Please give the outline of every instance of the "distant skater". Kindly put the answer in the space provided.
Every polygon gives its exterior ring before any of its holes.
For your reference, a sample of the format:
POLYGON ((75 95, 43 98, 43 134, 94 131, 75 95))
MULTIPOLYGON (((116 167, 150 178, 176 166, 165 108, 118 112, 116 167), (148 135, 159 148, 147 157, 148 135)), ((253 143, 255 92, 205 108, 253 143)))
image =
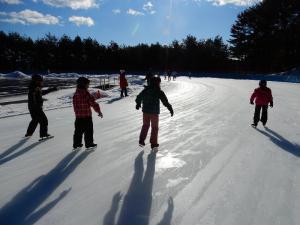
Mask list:
POLYGON ((120 84, 121 92, 120 97, 124 97, 125 94, 125 97, 128 96, 127 92, 127 88, 128 84, 127 80, 125 76, 125 70, 120 70, 120 84))
POLYGON ((177 76, 176 72, 173 72, 173 81, 175 81, 177 76))
POLYGON ((30 123, 29 124, 25 137, 31 137, 33 134, 38 124, 40 124, 40 139, 45 139, 54 137, 48 133, 48 120, 43 110, 43 101, 42 95, 48 94, 48 93, 52 91, 57 90, 56 88, 50 88, 47 90, 42 91, 43 83, 43 77, 39 75, 33 75, 29 86, 28 99, 28 108, 32 119, 30 123))
POLYGON ((171 80, 172 71, 170 70, 169 69, 167 73, 168 79, 168 81, 172 81, 171 80))
POLYGON ((81 77, 77 79, 77 88, 75 93, 73 97, 73 106, 76 118, 75 121, 75 129, 73 139, 73 148, 76 149, 80 148, 83 146, 82 142, 82 138, 84 134, 85 147, 88 149, 97 147, 97 144, 94 143, 93 134, 93 126, 91 106, 96 113, 97 111, 99 117, 104 118, 99 105, 95 100, 95 97, 89 93, 88 89, 90 81, 86 77, 81 77))
POLYGON ((250 100, 250 104, 254 104, 254 99, 255 101, 255 110, 254 115, 253 122, 252 126, 255 127, 257 126, 259 121, 261 121, 264 127, 266 125, 268 117, 268 105, 270 104, 271 109, 273 106, 273 100, 272 93, 271 89, 267 87, 267 81, 262 79, 259 83, 259 88, 256 88, 251 96, 250 100), (261 109, 262 111, 261 117, 260 115, 261 109))
POLYGON ((150 82, 154 75, 153 76, 152 70, 153 69, 149 68, 146 74, 145 80, 146 80, 148 87, 150 84, 150 82))
POLYGON ((136 108, 138 111, 142 103, 143 119, 143 125, 140 134, 139 140, 139 144, 141 147, 145 146, 145 141, 151 122, 151 134, 150 141, 152 149, 157 149, 159 145, 158 142, 159 117, 160 111, 160 101, 162 101, 163 105, 168 108, 172 117, 174 113, 172 106, 169 102, 165 94, 160 87, 161 79, 158 77, 153 77, 150 82, 149 86, 146 86, 144 90, 137 96, 136 101, 136 108))

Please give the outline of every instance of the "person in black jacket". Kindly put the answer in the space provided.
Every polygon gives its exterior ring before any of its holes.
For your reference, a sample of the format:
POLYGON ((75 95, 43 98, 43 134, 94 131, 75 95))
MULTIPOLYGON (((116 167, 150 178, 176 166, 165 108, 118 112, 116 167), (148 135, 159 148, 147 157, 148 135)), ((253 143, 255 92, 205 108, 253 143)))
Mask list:
POLYGON ((30 123, 29 124, 25 137, 29 137, 32 136, 38 124, 40 124, 40 137, 41 139, 51 137, 51 136, 48 132, 48 120, 43 110, 43 100, 42 95, 44 95, 52 91, 57 88, 49 88, 48 90, 42 91, 43 82, 43 78, 39 75, 33 75, 32 78, 31 82, 29 86, 28 99, 28 108, 32 119, 30 123))
POLYGON ((149 86, 146 86, 144 90, 137 96, 136 101, 136 109, 138 110, 142 103, 143 119, 143 125, 140 134, 139 140, 139 144, 141 147, 145 146, 145 141, 151 122, 151 138, 150 136, 151 149, 159 147, 158 140, 158 129, 160 109, 160 101, 162 101, 163 105, 168 108, 172 117, 174 113, 172 106, 169 102, 164 92, 160 88, 161 79, 158 77, 153 77, 150 81, 149 86))

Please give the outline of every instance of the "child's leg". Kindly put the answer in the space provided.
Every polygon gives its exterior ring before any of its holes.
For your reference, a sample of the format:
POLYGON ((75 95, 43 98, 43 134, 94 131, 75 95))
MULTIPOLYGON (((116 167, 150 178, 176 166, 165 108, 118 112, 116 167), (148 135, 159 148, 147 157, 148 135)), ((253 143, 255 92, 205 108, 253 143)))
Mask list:
POLYGON ((267 122, 268 116, 268 106, 266 105, 267 106, 262 106, 262 110, 261 121, 263 124, 264 126, 267 122))
POLYGON ((42 111, 41 111, 39 116, 40 130, 40 137, 44 137, 47 136, 48 132, 48 120, 44 112, 42 111))
POLYGON ((257 105, 255 107, 254 119, 253 117, 254 122, 253 120, 255 127, 257 125, 260 119, 260 116, 261 106, 257 105))
POLYGON ((34 132, 38 124, 38 120, 36 112, 34 112, 30 111, 30 114, 32 119, 30 123, 29 124, 26 134, 28 135, 32 135, 34 132))
POLYGON ((160 115, 154 114, 152 115, 151 116, 151 135, 150 142, 153 146, 154 145, 158 144, 158 138, 159 122, 159 116, 160 115))
POLYGON ((85 118, 85 130, 84 134, 85 144, 86 147, 91 146, 93 143, 94 145, 93 134, 93 124, 92 117, 88 118, 85 118))
POLYGON ((73 146, 74 148, 78 147, 82 145, 82 138, 84 130, 83 128, 84 122, 82 118, 76 118, 75 123, 75 129, 73 137, 73 146))
POLYGON ((148 131, 150 126, 150 115, 145 113, 143 113, 143 125, 140 133, 139 142, 144 142, 147 136, 148 131))

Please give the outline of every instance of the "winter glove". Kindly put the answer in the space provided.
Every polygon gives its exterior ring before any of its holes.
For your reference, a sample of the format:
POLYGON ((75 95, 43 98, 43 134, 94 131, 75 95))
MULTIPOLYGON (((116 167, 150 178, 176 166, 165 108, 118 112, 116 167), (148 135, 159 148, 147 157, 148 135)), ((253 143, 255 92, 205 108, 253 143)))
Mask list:
POLYGON ((249 103, 253 105, 255 103, 253 101, 249 101, 251 102, 249 103))
POLYGON ((273 108, 273 102, 270 102, 270 107, 273 108))
POLYGON ((171 117, 173 117, 174 113, 172 106, 170 106, 172 105, 168 106, 168 110, 170 111, 171 117))
POLYGON ((139 110, 141 106, 138 104, 136 106, 137 111, 138 110, 139 110))
POLYGON ((171 110, 170 111, 171 117, 173 117, 174 113, 173 109, 171 110))
POLYGON ((103 118, 103 115, 101 111, 98 115, 99 117, 103 118))

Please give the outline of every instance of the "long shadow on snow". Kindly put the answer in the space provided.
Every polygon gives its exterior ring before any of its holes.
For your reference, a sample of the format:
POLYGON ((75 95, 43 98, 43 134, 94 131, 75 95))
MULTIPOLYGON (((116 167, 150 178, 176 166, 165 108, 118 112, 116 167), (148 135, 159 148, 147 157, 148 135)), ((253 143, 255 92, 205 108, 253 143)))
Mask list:
POLYGON ((298 144, 294 144, 292 143, 288 140, 283 137, 274 131, 268 128, 264 128, 267 130, 265 131, 257 129, 258 131, 269 138, 270 138, 271 141, 284 150, 298 157, 300 157, 300 147, 298 144))
POLYGON ((8 155, 15 151, 24 144, 25 144, 28 139, 24 138, 25 139, 22 139, 17 143, 6 150, 2 153, 0 155, 0 161, 8 155))
POLYGON ((24 154, 43 142, 37 142, 30 145, 16 152, 16 150, 26 142, 26 139, 20 141, 18 141, 20 142, 11 147, 3 153, 0 156, 0 165, 1 165, 20 156, 24 154), (12 154, 10 154, 14 152, 16 153, 12 154))
POLYGON ((0 225, 30 225, 35 223, 48 212, 62 199, 67 195, 71 188, 62 192, 56 199, 44 206, 40 210, 36 211, 42 204, 57 188, 76 168, 84 159, 88 156, 89 152, 83 152, 82 154, 75 158, 77 152, 72 152, 64 157, 54 168, 45 175, 40 176, 31 183, 17 194, 13 198, 13 199, 1 208, 0 213, 0 225))
POLYGON ((173 213, 174 207, 173 199, 171 196, 168 201, 168 206, 167 210, 164 214, 164 215, 162 219, 157 225, 171 225, 171 221, 173 213))
MULTIPOLYGON (((130 185, 127 194, 125 195, 123 204, 121 209, 119 218, 116 224, 119 225, 148 225, 149 223, 150 214, 152 202, 152 192, 155 169, 156 154, 152 152, 148 155, 147 166, 144 177, 143 176, 144 172, 143 157, 143 151, 138 154, 135 160, 134 169, 134 174, 130 185)), ((103 225, 111 225, 115 224, 115 217, 118 209, 121 196, 120 191, 114 195, 111 208, 107 213, 104 218, 103 225)))

